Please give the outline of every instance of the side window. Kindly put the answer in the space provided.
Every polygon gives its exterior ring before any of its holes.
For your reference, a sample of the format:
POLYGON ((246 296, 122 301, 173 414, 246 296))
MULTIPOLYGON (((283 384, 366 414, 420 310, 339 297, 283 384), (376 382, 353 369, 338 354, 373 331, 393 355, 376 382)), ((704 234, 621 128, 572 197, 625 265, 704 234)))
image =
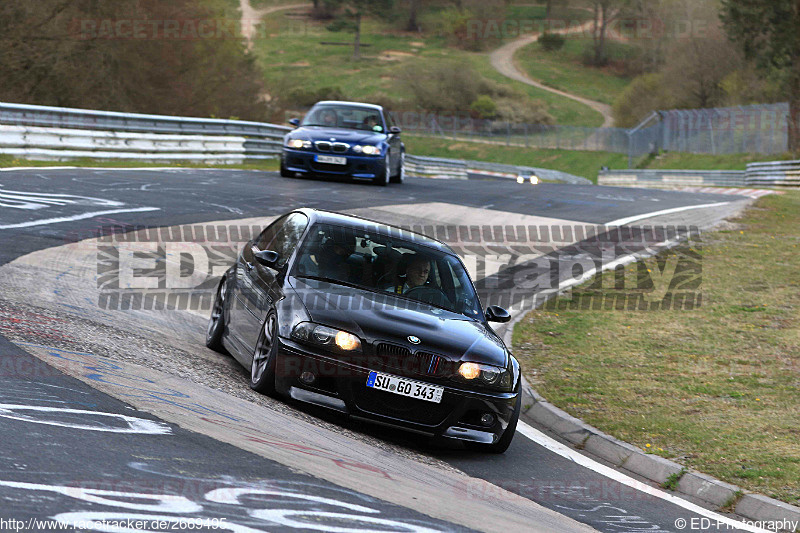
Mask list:
POLYGON ((283 216, 271 224, 265 229, 262 232, 256 240, 256 246, 261 250, 268 250, 271 243, 278 232, 286 222, 289 216, 283 216))
POLYGON ((291 256, 308 224, 308 218, 301 213, 294 213, 289 215, 272 242, 268 249, 278 252, 280 258, 276 266, 280 268, 284 266, 291 256))

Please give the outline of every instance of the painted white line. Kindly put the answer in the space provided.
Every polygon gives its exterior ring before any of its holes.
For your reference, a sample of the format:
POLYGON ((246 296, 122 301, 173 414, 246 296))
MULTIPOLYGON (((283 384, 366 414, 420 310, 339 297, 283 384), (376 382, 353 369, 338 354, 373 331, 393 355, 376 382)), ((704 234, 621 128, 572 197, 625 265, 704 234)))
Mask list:
POLYGON ((34 406, 15 404, 0 404, 0 417, 9 419, 53 426, 99 432, 167 435, 172 433, 170 427, 165 423, 120 414, 95 411, 72 409, 67 409, 59 407, 34 406), (118 419, 126 423, 126 427, 111 427, 101 418, 93 424, 73 422, 67 420, 49 419, 44 415, 37 415, 23 414, 24 412, 43 413, 55 413, 55 415, 84 415, 83 418, 88 420, 94 417, 101 417, 118 419))
POLYGON ((649 495, 666 501, 689 511, 708 518, 718 524, 725 524, 734 528, 757 533, 770 533, 769 531, 743 523, 706 509, 672 494, 663 491, 624 474, 610 467, 600 464, 565 445, 553 439, 522 421, 518 421, 517 431, 535 443, 581 466, 622 484, 649 495))
POLYGON ((159 171, 208 170, 245 171, 259 171, 254 169, 216 168, 218 167, 90 167, 68 166, 39 166, 37 167, 6 167, 0 168, 0 172, 34 170, 38 170, 42 171, 47 170, 92 170, 115 171, 159 171))
POLYGON ((81 167, 63 166, 42 166, 40 167, 6 167, 0 168, 0 172, 14 171, 19 170, 52 170, 75 169, 81 167))
POLYGON ((120 209, 90 212, 68 217, 63 217, 35 220, 16 224, 0 225, 0 230, 21 228, 75 221, 85 219, 92 218, 97 216, 121 213, 158 211, 161 208, 153 207, 144 207, 140 208, 120 209))
POLYGON ((729 204, 731 202, 718 202, 716 203, 712 203, 699 205, 685 206, 667 209, 624 218, 609 222, 604 224, 606 227, 613 226, 622 226, 640 220, 657 216, 675 213, 689 210, 706 208, 717 207, 729 204))

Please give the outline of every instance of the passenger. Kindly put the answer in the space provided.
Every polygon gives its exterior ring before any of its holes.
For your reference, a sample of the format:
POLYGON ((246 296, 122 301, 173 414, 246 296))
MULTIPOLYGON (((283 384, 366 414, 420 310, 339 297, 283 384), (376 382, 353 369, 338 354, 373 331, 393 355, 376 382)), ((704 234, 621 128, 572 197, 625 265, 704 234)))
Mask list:
POLYGON ((322 125, 327 126, 336 126, 338 121, 335 111, 329 109, 325 109, 321 111, 321 121, 322 125))
POLYGON ((350 265, 347 263, 347 259, 354 253, 356 241, 352 234, 343 234, 330 237, 323 242, 317 251, 313 255, 314 262, 316 263, 317 271, 319 276, 348 282, 352 281, 350 265))

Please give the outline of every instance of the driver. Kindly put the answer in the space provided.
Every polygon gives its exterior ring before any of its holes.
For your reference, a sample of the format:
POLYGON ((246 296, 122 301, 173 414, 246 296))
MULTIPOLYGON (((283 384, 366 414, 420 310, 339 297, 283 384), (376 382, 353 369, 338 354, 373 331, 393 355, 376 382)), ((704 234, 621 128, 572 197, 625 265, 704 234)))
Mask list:
POLYGON ((424 286, 428 280, 431 268, 430 263, 425 257, 419 256, 415 256, 409 263, 406 269, 405 283, 399 284, 392 287, 386 288, 398 294, 404 294, 416 287, 424 286))

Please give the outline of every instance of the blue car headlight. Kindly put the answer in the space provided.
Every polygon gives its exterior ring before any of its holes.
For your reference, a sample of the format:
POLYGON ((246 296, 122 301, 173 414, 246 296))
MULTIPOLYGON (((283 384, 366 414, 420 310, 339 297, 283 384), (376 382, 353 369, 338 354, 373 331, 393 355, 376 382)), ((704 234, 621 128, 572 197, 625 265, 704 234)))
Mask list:
POLYGON ((356 153, 367 155, 374 155, 378 156, 381 155, 381 147, 372 145, 356 145, 351 149, 356 153))
POLYGON ((311 142, 307 140, 299 139, 287 139, 284 144, 285 147, 297 149, 311 149, 311 142))

